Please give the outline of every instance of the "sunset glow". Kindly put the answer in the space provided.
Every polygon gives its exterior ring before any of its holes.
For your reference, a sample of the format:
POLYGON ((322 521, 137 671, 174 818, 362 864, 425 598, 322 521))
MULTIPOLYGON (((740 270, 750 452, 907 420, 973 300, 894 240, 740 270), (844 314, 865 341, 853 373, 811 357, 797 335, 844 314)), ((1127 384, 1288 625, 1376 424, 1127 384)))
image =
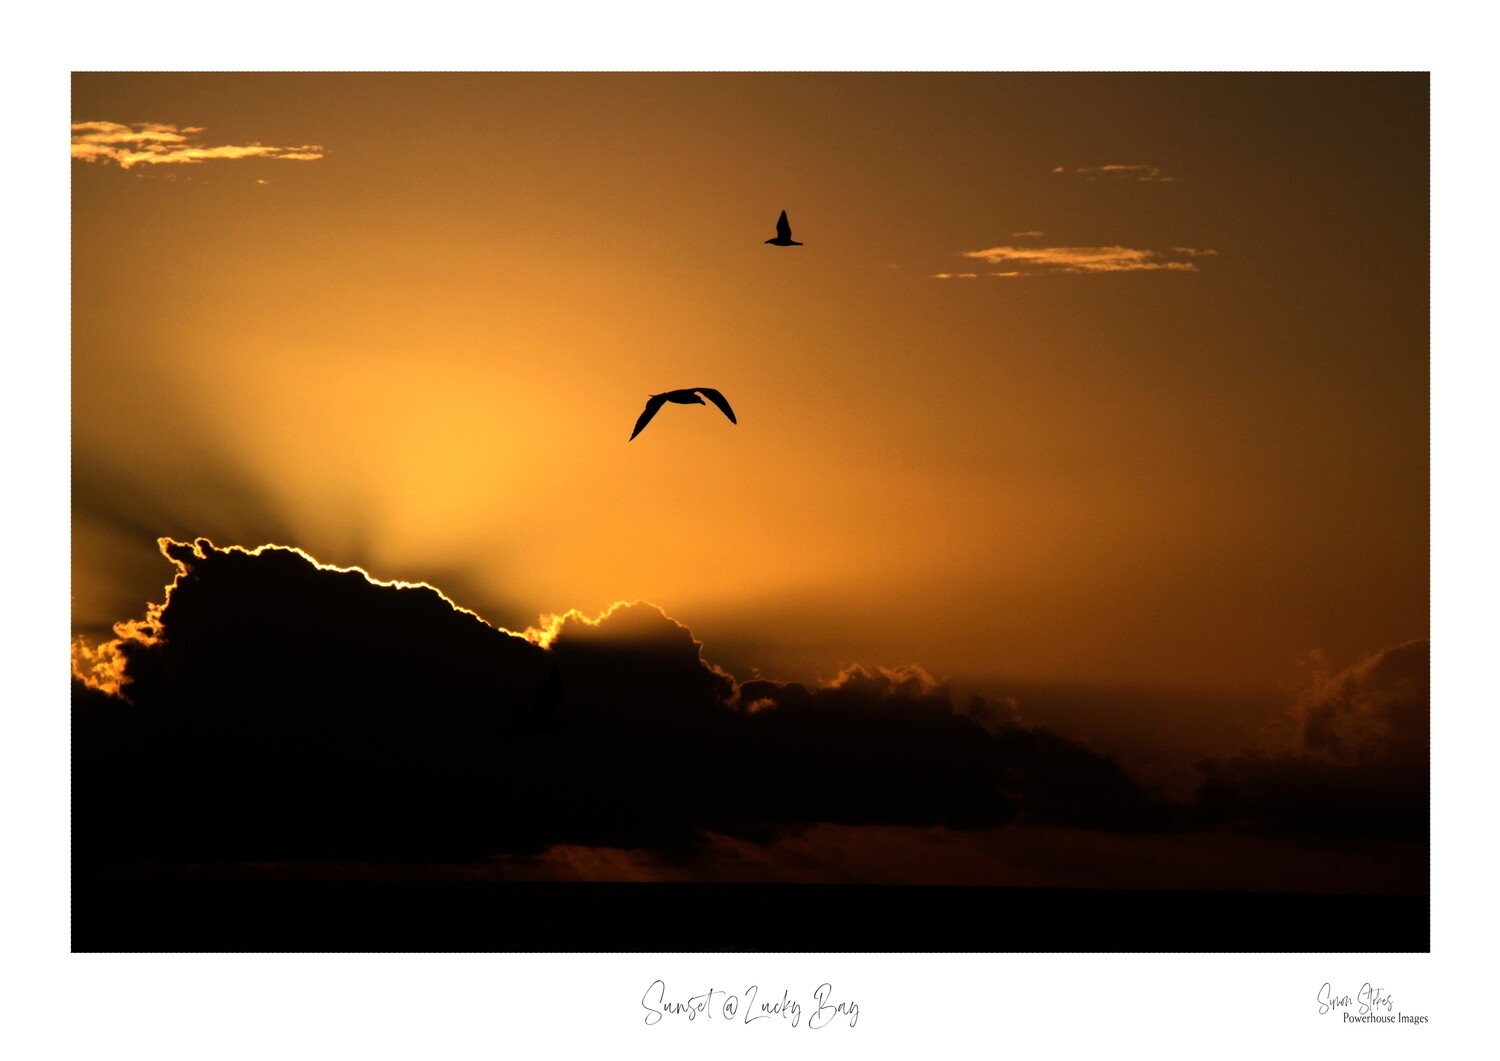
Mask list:
POLYGON ((324 157, 293 167, 273 157, 213 157, 188 166, 82 167, 74 175, 75 624, 98 638, 154 593, 156 536, 297 545, 329 561, 431 584, 499 625, 524 629, 540 614, 652 599, 749 662, 810 677, 848 663, 920 663, 945 673, 1256 689, 1297 682, 1296 660, 1315 647, 1343 661, 1426 629, 1426 310, 1424 172, 1421 79, 1288 77, 612 76, 79 75, 73 104, 92 137, 216 137, 212 143, 324 144, 324 157), (645 394, 708 381, 733 397, 742 423, 717 432, 695 417, 663 417, 629 447, 623 444, 645 394), (779 251, 760 242, 784 206, 806 246, 779 251), (128 496, 141 506, 139 531, 111 516, 128 496), (1087 168, 1173 179, 1084 180, 1087 168))
POLYGON ((97 721, 74 765, 110 778, 127 746, 157 770, 129 812, 105 805, 89 829, 109 856, 289 862, 486 860, 519 878, 859 880, 1172 887, 1220 887, 1261 856, 1255 887, 1416 895, 1425 886, 1428 657, 1428 77, 1414 74, 207 74, 75 74, 72 101, 72 667, 79 715, 97 721), (633 436, 649 396, 722 393, 721 409, 675 402, 633 436), (256 817, 308 809, 284 837, 256 817), (173 802, 196 784, 220 801, 173 802), (796 240, 768 240, 784 211, 796 240), (345 814, 351 791, 377 810, 345 814))

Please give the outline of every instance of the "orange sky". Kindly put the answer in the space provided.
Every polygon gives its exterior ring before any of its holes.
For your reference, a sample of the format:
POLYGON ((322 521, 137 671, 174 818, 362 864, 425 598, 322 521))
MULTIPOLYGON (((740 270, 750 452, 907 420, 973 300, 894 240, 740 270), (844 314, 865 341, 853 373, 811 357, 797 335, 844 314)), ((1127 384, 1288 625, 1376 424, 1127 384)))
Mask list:
POLYGON ((158 534, 251 546, 274 540, 383 578, 428 581, 495 623, 520 630, 544 613, 650 599, 689 626, 713 661, 786 679, 833 675, 844 663, 915 664, 949 677, 1250 690, 1299 685, 1298 659, 1319 648, 1333 666, 1428 633, 1428 171, 1426 75, 982 76, 870 75, 161 75, 74 75, 73 201, 73 596, 75 629, 96 637, 160 597, 172 572, 155 550, 158 534), (703 384, 723 390, 740 418, 734 427, 711 408, 668 406, 637 440, 625 441, 648 393, 703 384), (803 248, 765 247, 783 207, 803 248))

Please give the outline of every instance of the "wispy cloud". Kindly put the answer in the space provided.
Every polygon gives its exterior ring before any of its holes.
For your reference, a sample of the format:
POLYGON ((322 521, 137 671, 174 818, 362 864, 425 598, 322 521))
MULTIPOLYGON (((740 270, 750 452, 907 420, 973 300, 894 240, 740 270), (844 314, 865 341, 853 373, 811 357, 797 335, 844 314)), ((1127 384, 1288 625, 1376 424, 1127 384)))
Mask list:
POLYGON ((1175 178, 1163 175, 1159 167, 1141 164, 1107 164, 1102 166, 1088 167, 1075 167, 1055 166, 1051 172, 1056 175, 1081 177, 1090 180, 1126 180, 1160 182, 1172 182, 1175 178))
POLYGON ((933 278, 940 279, 958 279, 977 278, 978 274, 973 272, 959 273, 949 273, 948 272, 933 274, 933 278))
POLYGON ((1044 236, 1045 232, 1034 230, 1015 232, 1011 233, 1012 238, 1038 238, 1044 236))
MULTIPOLYGON (((1215 250, 1177 247, 1165 252, 1146 249, 1134 249, 1116 245, 1100 247, 1023 247, 1001 246, 980 250, 963 252, 962 257, 981 260, 991 265, 1007 265, 1011 269, 986 274, 997 277, 1016 277, 1052 273, 1085 274, 1115 272, 1160 271, 1197 272, 1196 262, 1187 259, 1216 254, 1215 250)), ((941 273, 934 276, 940 279, 975 275, 941 273)))
POLYGON ((139 164, 194 164, 215 159, 271 158, 287 160, 316 160, 323 158, 324 148, 316 145, 281 147, 253 143, 245 145, 204 145, 199 138, 205 128, 146 122, 130 124, 102 121, 72 123, 71 157, 90 162, 115 163, 125 170, 139 164))

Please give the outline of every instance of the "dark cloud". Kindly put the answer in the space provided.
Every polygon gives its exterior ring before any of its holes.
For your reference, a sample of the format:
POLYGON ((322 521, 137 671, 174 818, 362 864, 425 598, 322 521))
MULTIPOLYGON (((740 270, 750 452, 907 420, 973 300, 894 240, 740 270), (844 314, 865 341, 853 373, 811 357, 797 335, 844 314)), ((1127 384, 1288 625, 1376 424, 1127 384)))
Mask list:
POLYGON ((471 808, 490 799, 498 746, 510 707, 496 693, 538 689, 547 672, 546 653, 526 640, 499 633, 426 586, 375 585, 362 572, 320 568, 299 552, 274 547, 250 552, 162 540, 162 551, 179 569, 165 602, 135 624, 111 655, 123 667, 127 702, 75 701, 75 843, 98 853, 257 857, 325 852, 333 858, 388 848, 402 855, 483 854, 472 831, 471 808))
POLYGON ((787 801, 807 801, 818 807, 814 820, 833 823, 940 824, 964 828, 982 828, 1008 823, 1062 824, 1124 830, 1160 827, 1167 822, 1167 809, 1151 801, 1114 761, 1040 728, 1018 725, 1009 711, 980 701, 957 711, 948 691, 917 667, 871 671, 855 666, 821 688, 759 680, 741 684, 739 696, 748 713, 746 733, 761 760, 770 765, 784 757, 801 767, 801 776, 820 780, 803 790, 787 789, 775 794, 787 801))
POLYGON ((1429 782, 1430 647, 1426 639, 1379 651, 1337 674, 1319 677, 1295 704, 1291 717, 1291 748, 1247 751, 1232 757, 1211 759, 1198 764, 1206 779, 1198 794, 1198 810, 1203 820, 1230 823, 1242 829, 1281 835, 1380 837, 1415 842, 1429 839, 1429 782))
POLYGON ((757 679, 740 684, 705 661, 690 631, 648 603, 618 604, 598 620, 570 613, 522 635, 491 627, 429 586, 378 583, 361 571, 324 567, 290 548, 225 549, 162 539, 162 551, 178 569, 166 599, 80 668, 90 680, 123 676, 122 698, 74 682, 74 843, 77 857, 466 859, 501 853, 537 853, 556 845, 656 850, 665 859, 700 851, 708 833, 761 844, 820 823, 978 829, 1013 823, 1127 830, 1159 828, 1169 815, 1110 759, 1041 729, 1022 726, 1002 706, 955 704, 948 690, 917 668, 848 671, 819 688, 757 679))
POLYGON ((74 540, 74 582, 88 584, 84 601, 75 597, 75 627, 95 637, 105 636, 122 614, 134 614, 152 593, 161 592, 161 554, 149 547, 157 537, 202 535, 227 540, 276 541, 296 540, 292 518, 248 468, 223 449, 194 414, 175 415, 163 432, 167 455, 155 461, 134 461, 118 454, 104 454, 75 435, 71 464, 71 505, 74 540), (102 552, 108 556, 108 578, 102 580, 92 564, 102 552))
POLYGON ((161 550, 178 571, 165 600, 102 647, 75 646, 74 845, 77 858, 461 860, 562 850, 649 850, 653 865, 699 866, 725 843, 791 851, 816 828, 938 829, 950 836, 1000 828, 1060 828, 1118 834, 1212 829, 1248 835, 1420 844, 1427 837, 1427 642, 1399 645, 1314 682, 1288 715, 1288 744, 1200 762, 1203 781, 1190 803, 1172 803, 1145 790, 1112 758, 1020 719, 1012 703, 974 699, 962 703, 921 668, 851 668, 822 685, 736 679, 707 661, 691 631, 649 603, 619 603, 597 619, 570 612, 520 634, 493 627, 428 585, 378 582, 361 570, 326 567, 290 547, 228 548, 162 539, 161 550))
POLYGON ((1430 644, 1424 639, 1379 652, 1330 677, 1320 676, 1299 700, 1295 710, 1302 722, 1302 743, 1306 752, 1338 763, 1425 767, 1429 760, 1429 730, 1430 644))

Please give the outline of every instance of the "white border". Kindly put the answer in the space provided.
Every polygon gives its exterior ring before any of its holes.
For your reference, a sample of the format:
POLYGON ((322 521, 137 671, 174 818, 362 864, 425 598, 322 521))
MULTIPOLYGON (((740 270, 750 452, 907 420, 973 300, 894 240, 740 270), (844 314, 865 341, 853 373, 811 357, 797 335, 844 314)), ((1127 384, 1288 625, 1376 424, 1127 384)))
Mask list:
POLYGON ((1194 3, 931 4, 878 15, 867 6, 777 2, 717 10, 684 4, 579 4, 526 11, 456 4, 204 6, 200 4, 74 5, 11 17, 11 51, 21 57, 5 74, 13 109, 6 201, 20 236, 6 241, 11 272, 10 398, 3 428, 13 507, 5 531, 13 568, 4 635, 11 689, 3 771, 8 847, 7 960, 16 964, 6 1038, 58 1056, 250 1057, 503 1055, 533 1045, 758 1058, 768 1047, 797 1057, 840 1047, 881 1056, 966 1047, 980 1053, 1135 1044, 1143 1051, 1262 1058, 1268 1046, 1321 1054, 1357 1035, 1361 1056, 1460 1055, 1459 1043, 1483 1041, 1486 990, 1470 966, 1488 955, 1495 917, 1475 893, 1490 877, 1487 775, 1493 744, 1494 681, 1485 671, 1495 625, 1481 605, 1494 601, 1494 352, 1488 248, 1494 245, 1490 41, 1457 3, 1408 8, 1279 2, 1232 7, 1194 3), (60 135, 70 69, 1433 69, 1434 953, 1414 956, 597 956, 76 956, 68 954, 66 707, 59 690, 67 609, 56 587, 67 567, 67 186, 60 135), (640 992, 658 975, 674 984, 755 982, 807 992, 826 979, 863 1003, 860 1027, 788 1034, 780 1029, 636 1026, 640 992), (1311 999, 1323 980, 1355 984, 1374 979, 1433 1022, 1421 1029, 1347 1028, 1317 1018, 1311 999))

